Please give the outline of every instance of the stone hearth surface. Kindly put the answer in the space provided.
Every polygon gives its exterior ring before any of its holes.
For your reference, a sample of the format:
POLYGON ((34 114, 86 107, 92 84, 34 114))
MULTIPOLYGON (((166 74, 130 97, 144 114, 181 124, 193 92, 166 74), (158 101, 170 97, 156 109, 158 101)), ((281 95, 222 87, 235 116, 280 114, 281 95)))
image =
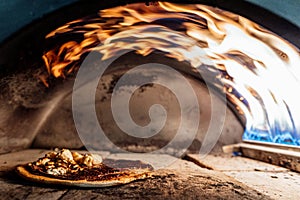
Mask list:
MULTIPOLYGON (((15 166, 33 161, 47 153, 50 150, 38 149, 29 149, 27 150, 0 155, 0 185, 1 199, 70 199, 76 197, 76 199, 184 199, 295 199, 299 198, 298 188, 300 183, 300 175, 283 168, 241 157, 234 157, 226 154, 214 155, 210 155, 200 159, 198 155, 192 154, 186 156, 187 160, 179 159, 164 168, 155 170, 152 178, 137 181, 124 185, 115 187, 82 189, 83 188, 42 185, 29 182, 22 179, 14 172, 15 166)), ((103 158, 114 159, 119 159, 140 160, 135 154, 117 154, 106 152, 99 152, 103 158)), ((152 163, 166 162, 174 157, 167 155, 151 155, 146 158, 147 162, 152 163)))

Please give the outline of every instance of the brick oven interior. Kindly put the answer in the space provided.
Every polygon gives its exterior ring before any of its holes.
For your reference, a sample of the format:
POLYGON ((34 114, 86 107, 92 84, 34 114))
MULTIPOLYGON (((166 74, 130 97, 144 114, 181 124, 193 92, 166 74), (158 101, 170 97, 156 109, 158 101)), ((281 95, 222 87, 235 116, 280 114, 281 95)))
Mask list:
MULTIPOLYGON (((226 104, 226 114, 222 131, 218 141, 209 154, 204 157, 199 157, 199 151, 209 125, 210 118, 213 114, 218 115, 218 109, 213 111, 209 107, 212 95, 218 108, 224 106, 224 101, 215 93, 210 93, 204 82, 197 80, 189 70, 189 65, 163 57, 158 53, 153 53, 145 57, 130 52, 112 63, 112 70, 107 72, 101 80, 95 96, 96 107, 100 108, 98 119, 104 130, 110 133, 106 136, 122 150, 112 149, 111 144, 98 140, 88 144, 84 143, 76 131, 72 111, 72 89, 76 77, 75 73, 68 77, 57 79, 50 76, 47 80, 48 87, 43 81, 43 77, 47 72, 42 56, 45 50, 63 42, 59 40, 45 40, 45 36, 54 29, 76 19, 95 13, 102 9, 141 1, 126 0, 122 1, 113 0, 109 2, 72 0, 62 2, 50 0, 45 2, 16 0, 0 2, 2 15, 0 39, 0 86, 1 90, 0 103, 0 183, 1 199, 67 199, 71 198, 88 199, 150 199, 154 198, 167 199, 297 199, 300 181, 299 172, 280 166, 243 157, 240 152, 235 151, 235 145, 241 143, 245 121, 232 108, 230 103, 226 104), (169 114, 166 125, 159 134, 148 139, 129 137, 118 128, 113 119, 110 104, 113 89, 116 83, 124 73, 124 66, 133 66, 162 60, 164 64, 187 70, 182 72, 186 78, 195 89, 201 110, 201 121, 196 137, 185 153, 176 159, 178 149, 167 148, 162 154, 154 154, 144 158, 150 163, 167 163, 170 159, 170 164, 156 170, 152 178, 133 182, 125 185, 109 188, 91 188, 85 189, 33 183, 20 179, 13 169, 18 165, 33 161, 55 148, 66 148, 84 152, 91 148, 97 151, 105 159, 124 159, 137 160, 142 159, 141 154, 134 154, 149 152, 162 148, 175 136, 174 127, 178 125, 180 111, 175 96, 158 85, 148 84, 137 90, 132 101, 133 118, 139 124, 146 125, 150 120, 145 116, 153 102, 163 105, 169 114), (169 97, 158 100, 154 98, 161 94, 169 97)), ((299 17, 296 12, 300 5, 292 1, 238 1, 187 0, 189 1, 170 1, 180 3, 201 3, 219 7, 245 16, 254 21, 262 24, 299 48, 300 42, 299 17)), ((93 131, 90 126, 85 129, 93 131)), ((297 167, 300 162, 299 157, 297 167)))

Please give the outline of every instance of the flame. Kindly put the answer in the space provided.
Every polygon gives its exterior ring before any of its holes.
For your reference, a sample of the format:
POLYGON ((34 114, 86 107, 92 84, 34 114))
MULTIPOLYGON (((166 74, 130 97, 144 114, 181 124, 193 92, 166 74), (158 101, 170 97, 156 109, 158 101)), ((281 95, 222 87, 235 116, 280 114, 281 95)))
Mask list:
POLYGON ((45 53, 43 57, 49 73, 56 77, 64 77, 75 70, 74 66, 90 51, 97 51, 103 54, 102 60, 110 58, 125 49, 131 49, 145 56, 156 50, 164 52, 166 56, 182 61, 187 61, 196 69, 207 71, 216 77, 222 84, 213 83, 219 88, 226 92, 228 99, 235 105, 238 112, 246 117, 246 121, 244 139, 253 139, 271 142, 284 143, 300 146, 300 108, 295 91, 300 88, 299 78, 300 74, 300 59, 299 50, 275 34, 241 16, 222 10, 203 5, 182 5, 164 2, 158 2, 156 6, 147 6, 140 3, 101 10, 98 17, 87 19, 80 19, 67 24, 50 33, 47 38, 70 34, 81 34, 84 38, 80 41, 70 41, 45 53))

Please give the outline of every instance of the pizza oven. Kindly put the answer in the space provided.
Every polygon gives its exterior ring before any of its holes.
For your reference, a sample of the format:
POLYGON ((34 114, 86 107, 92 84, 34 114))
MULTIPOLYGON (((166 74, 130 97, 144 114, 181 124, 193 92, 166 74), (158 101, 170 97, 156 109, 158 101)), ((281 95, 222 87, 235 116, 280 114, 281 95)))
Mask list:
MULTIPOLYGON (((256 1, 212 1, 206 0, 168 1, 164 2, 127 0, 97 1, 70 0, 63 2, 54 1, 23 3, 16 1, 16 7, 6 1, 2 6, 13 10, 11 18, 7 16, 2 28, 0 51, 0 89, 0 136, 0 155, 28 149, 42 149, 65 148, 84 150, 108 151, 112 153, 161 153, 187 159, 203 167, 196 159, 185 155, 189 153, 204 155, 211 154, 219 154, 224 151, 253 158, 299 171, 299 153, 300 139, 298 126, 297 97, 299 71, 295 66, 299 58, 300 39, 299 23, 292 12, 285 16, 284 9, 271 5, 256 1), (205 6, 193 7, 194 2, 205 6), (278 153, 277 149, 291 153, 278 153), (119 6, 126 6, 123 10, 119 6)), ((293 1, 294 7, 300 6, 293 1)), ((2 13, 9 15, 8 10, 2 13)))
MULTIPOLYGON (((2 153, 28 148, 41 148, 64 147, 81 149, 85 146, 78 135, 73 119, 72 108, 72 91, 76 74, 71 74, 65 77, 48 76, 48 70, 42 56, 50 49, 66 43, 71 39, 80 40, 82 36, 78 34, 71 34, 58 38, 45 38, 49 33, 69 22, 89 16, 93 17, 102 9, 126 4, 130 2, 114 1, 110 3, 97 2, 85 3, 80 1, 69 5, 48 14, 24 27, 20 30, 6 38, 2 45, 1 54, 2 97, 1 110, 3 117, 1 121, 1 131, 2 139, 1 149, 2 153)), ((157 52, 145 57, 130 52, 115 61, 111 70, 106 73, 98 90, 96 100, 101 108, 101 122, 105 131, 111 133, 107 136, 118 146, 135 151, 144 151, 158 148, 166 145, 174 136, 179 123, 179 114, 178 103, 175 96, 163 87, 155 86, 151 83, 143 85, 136 93, 134 102, 130 107, 139 125, 144 125, 149 123, 148 111, 152 104, 161 103, 166 106, 169 118, 165 127, 158 136, 151 138, 137 138, 123 133, 114 122, 110 108, 111 94, 117 81, 126 70, 126 66, 139 65, 154 61, 166 64, 170 63, 176 67, 189 69, 188 65, 170 58, 166 58, 157 52), (155 100, 154 96, 164 93, 166 97, 161 97, 162 100, 155 100)), ((198 149, 208 127, 211 110, 206 108, 205 104, 209 104, 211 100, 207 89, 202 81, 195 81, 190 71, 183 72, 187 78, 197 90, 200 106, 203 112, 198 135, 190 148, 198 149)), ((240 120, 230 109, 226 108, 225 128, 219 144, 230 144, 240 142, 243 131, 243 126, 240 120), (226 135, 230 133, 230 138, 226 135)), ((212 94, 220 107, 224 108, 226 104, 216 94, 212 94)), ((100 142, 97 149, 111 149, 105 142, 100 142)))

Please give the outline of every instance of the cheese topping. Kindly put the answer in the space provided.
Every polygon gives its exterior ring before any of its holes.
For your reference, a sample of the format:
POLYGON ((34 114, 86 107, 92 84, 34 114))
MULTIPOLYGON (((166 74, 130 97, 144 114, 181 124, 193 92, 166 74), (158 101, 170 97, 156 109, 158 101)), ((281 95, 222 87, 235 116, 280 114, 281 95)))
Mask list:
POLYGON ((32 168, 35 171, 41 171, 47 174, 56 176, 60 176, 64 175, 68 173, 76 173, 79 171, 83 171, 84 169, 91 168, 97 166, 101 166, 102 164, 102 158, 100 155, 86 154, 81 154, 77 152, 73 152, 67 149, 63 149, 59 151, 50 152, 45 155, 45 157, 41 158, 36 161, 32 163, 29 163, 28 166, 32 168))

